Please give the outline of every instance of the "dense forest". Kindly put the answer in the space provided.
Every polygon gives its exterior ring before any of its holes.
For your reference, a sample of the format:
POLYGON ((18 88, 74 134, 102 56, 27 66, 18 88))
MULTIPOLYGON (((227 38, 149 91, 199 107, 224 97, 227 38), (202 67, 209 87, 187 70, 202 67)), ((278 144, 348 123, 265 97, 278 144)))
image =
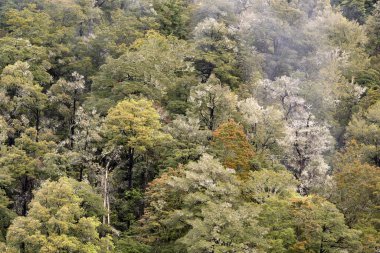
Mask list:
POLYGON ((0 252, 9 253, 344 253, 378 253, 380 248, 380 4, 375 0, 222 0, 0 0, 0 252))

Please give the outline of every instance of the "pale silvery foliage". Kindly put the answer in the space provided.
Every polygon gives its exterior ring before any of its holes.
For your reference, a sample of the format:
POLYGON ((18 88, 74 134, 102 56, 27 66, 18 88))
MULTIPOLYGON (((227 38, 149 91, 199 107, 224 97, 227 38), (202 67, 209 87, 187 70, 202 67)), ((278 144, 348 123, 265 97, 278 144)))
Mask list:
POLYGON ((235 1, 227 0, 217 0, 219 1, 211 0, 194 0, 195 5, 196 3, 196 8, 193 12, 192 21, 196 24, 207 18, 211 18, 215 19, 228 21, 232 19, 233 19, 233 13, 236 8, 236 3, 235 1))
POLYGON ((255 98, 248 98, 238 102, 238 109, 242 116, 244 124, 250 140, 256 147, 256 150, 263 150, 271 147, 279 142, 283 137, 284 126, 283 113, 279 110, 273 106, 269 106, 265 108, 259 105, 255 98))
POLYGON ((286 129, 286 135, 281 143, 286 153, 285 163, 290 171, 292 171, 296 178, 301 181, 302 184, 300 189, 305 191, 319 184, 323 184, 329 171, 329 167, 324 160, 323 155, 330 150, 333 145, 333 139, 327 127, 315 121, 313 116, 310 114, 302 118, 289 120, 286 129))
POLYGON ((202 126, 208 128, 209 130, 213 130, 221 123, 229 119, 236 110, 237 100, 237 95, 232 92, 228 86, 222 86, 220 82, 215 76, 211 76, 207 83, 202 83, 192 89, 190 95, 189 101, 192 106, 189 112, 189 114, 194 116, 198 118, 202 126))
POLYGON ((263 80, 258 85, 258 96, 261 96, 265 104, 270 105, 277 105, 282 109, 283 119, 286 123, 284 134, 286 136, 278 141, 283 149, 286 155, 284 159, 285 164, 289 169, 301 183, 300 191, 305 191, 324 183, 327 175, 329 171, 329 167, 324 160, 324 154, 328 152, 333 146, 333 139, 327 126, 323 123, 317 121, 311 112, 311 108, 302 97, 302 82, 294 78, 284 76, 273 81, 269 80, 263 80))
POLYGON ((284 119, 288 120, 291 118, 297 118, 302 117, 307 109, 306 101, 300 96, 301 90, 301 81, 297 79, 286 76, 283 76, 273 81, 266 79, 263 80, 258 83, 257 92, 257 96, 261 98, 264 104, 270 105, 277 104, 281 106, 284 115, 284 119))
POLYGON ((216 199, 222 202, 228 202, 233 203, 237 201, 236 199, 239 194, 238 182, 235 176, 235 170, 231 169, 227 169, 222 166, 219 161, 215 160, 211 155, 204 154, 198 163, 192 162, 187 165, 187 169, 184 178, 173 178, 169 184, 176 188, 188 193, 186 200, 190 206, 205 201, 215 200, 216 199))
POLYGON ((253 125, 257 124, 262 121, 263 113, 266 110, 261 106, 259 105, 257 101, 253 98, 248 98, 246 99, 238 102, 238 107, 243 117, 243 118, 248 124, 253 125))
POLYGON ((211 136, 211 132, 207 130, 201 130, 200 124, 200 120, 197 118, 186 117, 182 115, 179 115, 168 125, 165 127, 165 131, 167 132, 176 139, 188 143, 204 144, 208 141, 208 137, 211 136))
POLYGON ((223 41, 223 45, 225 46, 227 50, 237 50, 236 42, 228 38, 236 34, 236 29, 232 27, 227 27, 224 23, 220 22, 213 18, 207 18, 201 22, 195 27, 194 32, 194 37, 195 41, 201 42, 202 40, 209 39, 213 39, 216 41, 223 41))
POLYGON ((86 149, 94 148, 96 152, 96 147, 93 147, 94 143, 101 142, 102 138, 99 133, 101 132, 101 125, 103 121, 98 113, 94 110, 90 112, 86 112, 82 107, 79 107, 76 113, 77 119, 74 139, 76 143, 81 149, 86 151, 86 149))
POLYGON ((240 186, 240 182, 233 169, 226 169, 216 160, 206 153, 197 163, 193 162, 189 163, 186 168, 184 177, 172 177, 168 183, 177 193, 181 193, 182 205, 180 209, 169 212, 169 217, 163 221, 166 224, 173 224, 173 222, 183 221, 192 226, 187 233, 177 241, 185 244, 188 252, 207 252, 210 248, 214 249, 218 252, 248 252, 252 253, 257 251, 256 246, 263 242, 263 238, 266 233, 266 229, 260 226, 257 218, 261 210, 259 206, 253 203, 242 201, 240 186), (235 231, 239 231, 238 235, 235 231))

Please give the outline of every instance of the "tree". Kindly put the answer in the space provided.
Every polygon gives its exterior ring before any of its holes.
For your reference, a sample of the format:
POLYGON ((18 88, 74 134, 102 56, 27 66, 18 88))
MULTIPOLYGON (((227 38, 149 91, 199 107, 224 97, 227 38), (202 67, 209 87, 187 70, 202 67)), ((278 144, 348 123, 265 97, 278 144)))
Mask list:
POLYGON ((56 146, 55 142, 42 140, 36 141, 36 130, 28 128, 21 136, 15 140, 15 146, 1 148, 0 165, 6 176, 7 181, 4 187, 8 196, 12 201, 12 209, 19 215, 26 215, 27 211, 27 206, 32 198, 32 192, 38 183, 40 179, 45 179, 48 177, 53 177, 60 173, 64 173, 61 171, 54 171, 54 168, 47 168, 45 162, 49 160, 49 156, 55 153, 56 146))
POLYGON ((311 189, 315 189, 320 187, 327 182, 329 167, 325 161, 323 155, 331 149, 332 138, 327 127, 319 124, 315 122, 312 115, 310 115, 305 118, 301 118, 296 120, 292 120, 287 126, 286 135, 282 142, 285 152, 285 163, 288 168, 298 180, 302 183, 299 189, 301 193, 308 193, 311 189))
POLYGON ((262 67, 264 77, 268 78, 272 80, 280 76, 289 75, 294 71, 302 69, 298 60, 309 53, 313 48, 312 44, 304 35, 302 27, 312 20, 311 17, 322 11, 327 4, 323 2, 316 4, 309 10, 302 10, 302 7, 308 5, 301 1, 296 2, 280 1, 273 1, 269 2, 261 1, 240 1, 247 2, 239 18, 240 23, 239 28, 239 34, 247 46, 255 48, 263 60, 262 67))
POLYGON ((147 148, 152 146, 161 139, 167 137, 162 133, 160 132, 161 126, 158 112, 154 109, 151 101, 144 99, 137 100, 133 99, 128 100, 124 100, 120 102, 113 108, 109 112, 106 118, 104 126, 105 128, 105 134, 108 139, 107 145, 115 147, 121 146, 127 150, 128 168, 127 178, 128 184, 128 188, 132 189, 132 175, 135 158, 138 154, 147 150, 147 148))
POLYGON ((358 160, 350 161, 348 160, 346 164, 341 164, 341 167, 337 167, 333 176, 336 186, 332 195, 331 199, 343 213, 349 226, 362 230, 361 240, 364 247, 363 252, 372 252, 379 247, 380 241, 376 238, 379 238, 379 230, 376 224, 379 217, 378 212, 378 207, 380 202, 379 189, 379 185, 380 175, 378 167, 367 164, 360 163, 358 160))
POLYGON ((19 217, 14 220, 7 234, 7 245, 9 249, 24 253, 41 252, 58 252, 62 251, 77 252, 111 252, 112 246, 110 238, 106 237, 100 238, 97 228, 101 225, 97 217, 101 211, 100 197, 94 193, 90 186, 85 183, 80 183, 72 179, 66 178, 62 178, 56 182, 46 181, 35 194, 34 198, 30 205, 30 211, 26 217, 19 217))
MULTIPOLYGON (((127 10, 123 10, 114 8, 109 15, 109 22, 104 21, 98 26, 94 28, 94 36, 90 38, 89 44, 90 50, 88 53, 91 57, 97 68, 106 63, 107 56, 108 57, 118 58, 127 51, 129 46, 130 46, 138 39, 144 38, 146 33, 150 30, 156 29, 159 26, 152 15, 146 14, 142 7, 139 11, 127 10)), ((130 7, 134 4, 129 2, 128 6, 130 7)), ((104 3, 112 3, 107 1, 104 3)))
POLYGON ((229 203, 220 203, 216 204, 211 202, 205 205, 202 209, 200 218, 194 218, 188 221, 192 228, 184 237, 178 240, 179 243, 183 243, 186 247, 187 252, 192 253, 213 251, 216 252, 249 252, 251 253, 259 251, 266 246, 262 236, 265 232, 265 228, 259 227, 257 220, 259 210, 255 204, 251 204, 246 203, 236 207, 229 203))
POLYGON ((367 35, 368 33, 369 40, 367 46, 369 48, 371 55, 376 55, 380 54, 380 43, 379 39, 380 35, 380 20, 379 22, 380 16, 380 4, 376 4, 372 16, 369 17, 366 23, 367 35))
POLYGON ((2 69, 9 65, 15 64, 17 61, 26 62, 30 65, 30 69, 36 81, 41 85, 45 87, 50 84, 52 80, 52 76, 47 72, 51 69, 52 65, 50 61, 47 49, 41 46, 33 45, 27 39, 7 37, 2 37, 0 40, 0 69, 2 69))
POLYGON ((344 224, 344 217, 333 204, 319 197, 314 196, 306 197, 301 197, 297 196, 289 199, 270 198, 263 205, 259 218, 259 225, 267 228, 268 233, 264 236, 268 243, 266 252, 336 252, 342 251, 353 252, 361 252, 361 245, 359 241, 359 231, 350 229, 344 224))
POLYGON ((34 4, 30 4, 25 8, 21 10, 11 9, 5 14, 6 18, 5 24, 8 26, 12 36, 18 38, 24 38, 30 40, 32 44, 37 45, 48 45, 53 38, 51 38, 52 21, 50 17, 47 13, 40 10, 37 10, 37 6, 34 4))
MULTIPOLYGON (((185 86, 188 91, 192 85, 193 81, 187 79, 193 71, 192 64, 189 60, 193 55, 192 47, 187 42, 179 40, 173 36, 166 37, 154 31, 149 31, 144 38, 136 40, 130 47, 128 51, 116 59, 108 58, 107 62, 101 67, 99 72, 93 79, 92 94, 91 98, 87 103, 90 108, 94 107, 103 114, 117 102, 129 97, 137 97, 142 95, 151 99, 156 99, 164 104, 168 103, 167 93, 172 90, 185 86)), ((173 97, 173 102, 178 99, 173 97)))
POLYGON ((380 122, 380 102, 376 102, 375 104, 371 106, 364 112, 359 112, 353 115, 352 119, 347 128, 347 132, 346 136, 348 140, 355 140, 358 144, 362 144, 362 153, 364 153, 367 158, 371 160, 370 162, 376 166, 380 166, 380 128, 379 124, 380 122))
POLYGON ((85 81, 83 76, 76 72, 75 71, 72 75, 73 81, 68 81, 61 79, 56 83, 51 86, 49 90, 48 95, 52 104, 51 106, 63 117, 65 122, 60 126, 66 126, 70 142, 69 145, 72 150, 74 147, 74 137, 76 129, 77 121, 77 110, 79 109, 81 97, 84 91, 85 87, 85 81))
MULTIPOLYGON (((132 99, 119 102, 115 107, 111 108, 104 122, 104 133, 106 140, 106 148, 105 155, 107 156, 103 184, 104 197, 107 198, 107 209, 110 210, 109 193, 109 188, 108 181, 109 173, 113 168, 111 165, 116 162, 115 157, 121 157, 126 163, 121 166, 123 172, 121 176, 122 181, 127 183, 126 190, 132 190, 133 186, 133 175, 136 161, 151 147, 169 137, 161 131, 160 115, 154 107, 152 102, 146 99, 132 99)), ((117 186, 123 189, 123 185, 117 186)), ((122 191, 124 195, 126 193, 122 191)))
POLYGON ((255 249, 257 245, 261 245, 261 228, 256 225, 255 219, 258 209, 253 205, 242 203, 240 197, 239 184, 234 170, 224 168, 219 162, 208 155, 204 155, 197 163, 191 162, 185 168, 181 167, 176 170, 171 170, 152 182, 147 193, 149 204, 141 221, 142 227, 138 228, 140 240, 150 243, 154 249, 165 249, 169 252, 180 252, 185 249, 191 252, 201 252, 211 250, 223 250, 227 252, 235 248, 251 250, 255 249), (220 210, 217 216, 214 210, 220 210), (237 236, 236 231, 241 232, 237 236), (246 217, 242 221, 241 217, 246 217))
POLYGON ((281 108, 285 122, 292 119, 296 119, 304 115, 307 109, 307 105, 305 99, 301 96, 302 84, 300 80, 298 79, 286 76, 281 76, 272 81, 268 79, 260 80, 256 88, 256 94, 258 101, 262 101, 262 104, 267 105, 277 105, 281 108))
POLYGON ((299 190, 304 193, 308 192, 313 188, 318 188, 325 183, 328 175, 329 168, 328 164, 324 161, 324 155, 331 150, 331 146, 333 139, 327 126, 323 123, 319 122, 310 111, 310 107, 301 95, 302 87, 302 83, 300 80, 284 76, 273 81, 267 80, 260 81, 257 88, 258 95, 264 104, 277 106, 281 109, 285 125, 284 136, 279 142, 282 147, 284 153, 283 162, 293 174, 301 183, 299 190))
POLYGON ((243 197, 248 200, 254 203, 260 204, 264 204, 272 199, 286 199, 293 196, 296 189, 297 181, 294 176, 284 169, 276 171, 269 169, 261 169, 263 170, 249 172, 245 181, 241 186, 243 197))
POLYGON ((190 13, 191 9, 189 6, 188 1, 184 0, 153 0, 153 7, 157 14, 156 18, 160 25, 160 29, 163 34, 168 35, 173 35, 181 39, 185 39, 188 35, 189 31, 188 30, 188 24, 190 20, 190 13))
POLYGON ((210 139, 211 139, 212 132, 206 129, 201 129, 200 119, 179 115, 171 122, 164 127, 165 131, 170 134, 173 138, 173 142, 170 142, 169 153, 165 167, 176 167, 180 164, 186 164, 190 161, 193 161, 199 159, 205 151, 210 139))
POLYGON ((192 89, 190 94, 189 101, 192 105, 189 111, 189 115, 194 115, 194 117, 199 119, 203 127, 207 129, 212 131, 216 129, 221 123, 227 120, 232 117, 233 113, 236 111, 237 97, 229 88, 222 85, 219 79, 212 75, 206 83, 202 83, 192 89))
POLYGON ((238 48, 236 36, 234 29, 230 28, 224 23, 211 18, 206 18, 197 25, 194 30, 194 39, 198 49, 200 50, 200 56, 195 63, 195 66, 202 76, 202 81, 206 82, 212 73, 225 84, 230 86, 232 88, 237 88, 241 80, 241 76, 239 72, 239 63, 237 59, 238 53, 238 48))
POLYGON ((8 145, 14 145, 14 138, 19 136, 21 132, 29 126, 34 125, 37 134, 35 139, 38 140, 41 124, 42 111, 46 105, 47 99, 46 95, 42 92, 43 88, 34 82, 33 74, 29 70, 29 63, 17 61, 14 65, 8 65, 3 71, 0 77, 0 94, 1 98, 0 109, 2 115, 7 121, 8 125, 13 128, 8 137, 8 145))
POLYGON ((365 23, 365 22, 367 18, 371 13, 376 3, 376 1, 370 0, 332 0, 332 4, 339 6, 345 16, 346 17, 351 20, 355 20, 361 24, 365 23))
POLYGON ((282 112, 273 106, 264 107, 259 105, 255 98, 252 97, 238 102, 239 111, 242 116, 242 120, 245 130, 248 134, 249 141, 255 148, 256 152, 264 152, 269 149, 272 153, 278 152, 279 144, 284 136, 285 124, 282 112))
POLYGON ((239 174, 244 175, 251 169, 251 163, 250 163, 254 156, 254 153, 252 147, 249 143, 245 134, 242 126, 230 119, 229 121, 220 125, 213 133, 213 140, 211 145, 212 149, 217 155, 225 167, 235 169, 239 174))
MULTIPOLYGON (((10 209, 10 204, 11 204, 10 200, 7 196, 5 191, 2 189, 8 187, 10 182, 9 182, 7 177, 9 177, 10 176, 5 173, 0 173, 0 225, 0 245, 4 242, 5 242, 6 236, 6 232, 11 223, 11 220, 15 217, 15 213, 10 209)), ((2 250, 1 245, 0 247, 2 250)))
POLYGON ((350 229, 344 224, 344 216, 333 204, 320 197, 314 196, 302 197, 295 192, 297 183, 293 176, 284 170, 276 171, 265 169, 259 171, 249 172, 247 178, 242 182, 233 170, 227 169, 209 155, 204 155, 197 163, 193 162, 168 171, 152 182, 149 187, 147 194, 148 205, 145 213, 140 221, 141 225, 135 228, 139 240, 152 246, 152 251, 169 252, 206 252, 211 251, 232 252, 236 249, 240 252, 313 252, 332 252, 337 251, 360 252, 360 243, 358 239, 358 231, 350 229))

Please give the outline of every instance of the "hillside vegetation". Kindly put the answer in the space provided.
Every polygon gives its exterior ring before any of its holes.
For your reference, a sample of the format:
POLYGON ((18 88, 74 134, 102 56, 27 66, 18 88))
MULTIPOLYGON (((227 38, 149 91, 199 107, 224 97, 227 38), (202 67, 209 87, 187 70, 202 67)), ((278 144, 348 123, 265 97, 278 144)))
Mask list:
POLYGON ((9 253, 346 253, 380 253, 380 6, 375 0, 222 0, 0 0, 0 252, 9 253))

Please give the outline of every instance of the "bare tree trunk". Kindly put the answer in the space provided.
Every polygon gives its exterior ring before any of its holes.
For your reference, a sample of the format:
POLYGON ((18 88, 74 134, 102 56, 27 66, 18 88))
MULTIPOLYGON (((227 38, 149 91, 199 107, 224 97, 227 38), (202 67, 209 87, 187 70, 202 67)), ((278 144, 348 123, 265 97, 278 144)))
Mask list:
POLYGON ((107 213, 105 214, 107 215, 103 215, 103 224, 106 225, 110 225, 110 209, 109 192, 109 188, 108 184, 109 172, 110 161, 108 161, 106 166, 105 169, 103 179, 103 206, 107 213))
POLYGON ((108 192, 106 199, 107 201, 107 224, 110 225, 111 225, 110 218, 110 197, 108 192))

